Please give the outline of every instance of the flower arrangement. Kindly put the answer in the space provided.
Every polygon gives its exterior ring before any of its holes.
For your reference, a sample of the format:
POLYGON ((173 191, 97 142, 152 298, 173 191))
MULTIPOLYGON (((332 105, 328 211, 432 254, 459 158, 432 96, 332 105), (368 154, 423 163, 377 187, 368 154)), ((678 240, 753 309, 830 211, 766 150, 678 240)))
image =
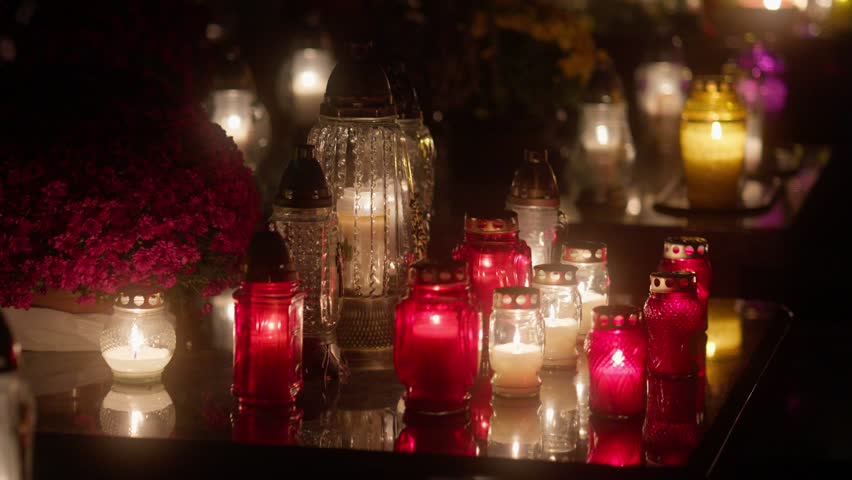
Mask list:
POLYGON ((235 144, 218 125, 211 123, 199 106, 183 106, 172 110, 154 109, 140 110, 116 109, 50 135, 50 142, 32 136, 0 145, 0 233, 0 305, 29 308, 35 295, 53 288, 78 293, 81 304, 95 301, 97 295, 110 295, 130 283, 168 288, 179 285, 209 296, 237 280, 240 262, 259 217, 259 200, 254 181, 235 144))

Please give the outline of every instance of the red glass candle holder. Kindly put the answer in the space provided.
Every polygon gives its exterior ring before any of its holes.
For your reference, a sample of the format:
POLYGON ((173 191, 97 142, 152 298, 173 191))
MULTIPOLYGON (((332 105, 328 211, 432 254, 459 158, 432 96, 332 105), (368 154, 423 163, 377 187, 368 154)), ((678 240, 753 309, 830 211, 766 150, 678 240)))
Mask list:
MULTIPOLYGON (((465 221, 464 241, 454 249, 453 258, 467 263, 470 269, 471 287, 482 313, 483 323, 484 345, 488 345, 489 320, 492 308, 494 290, 499 287, 520 286, 529 286, 531 275, 531 255, 529 247, 519 237, 517 214, 511 211, 505 211, 494 214, 480 215, 466 214, 465 221)), ((487 354, 483 354, 483 361, 487 361, 487 354)))
POLYGON ((651 374, 648 380, 648 402, 643 431, 643 440, 647 462, 665 465, 687 465, 690 456, 697 446, 701 436, 704 403, 703 398, 703 379, 697 377, 683 378, 664 378, 651 374))
POLYGON ((240 405, 232 415, 232 438, 235 442, 255 444, 286 445, 298 445, 302 426, 303 412, 295 406, 277 407, 258 407, 246 405, 240 405))
POLYGON ((481 374, 476 380, 471 390, 470 411, 471 418, 474 435, 481 448, 481 454, 486 446, 493 409, 491 404, 492 392, 492 387, 491 376, 486 372, 481 372, 481 374))
MULTIPOLYGON (((658 267, 658 271, 691 271, 696 274, 697 284, 697 295, 706 313, 707 305, 711 290, 712 272, 709 251, 709 242, 702 237, 677 236, 679 237, 669 237, 665 240, 662 258, 658 267)), ((706 329, 706 317, 705 319, 705 331, 706 329)))
POLYGON ((406 409, 426 413, 447 413, 464 409, 469 398, 468 392, 477 374, 480 350, 481 322, 478 311, 472 302, 466 265, 461 262, 449 262, 445 264, 422 262, 410 268, 410 295, 397 306, 394 348, 394 363, 397 376, 406 388, 406 409))
POLYGON ((425 416, 414 413, 406 412, 404 419, 405 427, 395 442, 394 451, 404 453, 418 453, 439 454, 463 456, 473 456, 477 453, 470 419, 466 412, 442 416, 425 416))
POLYGON ((649 358, 648 368, 650 372, 659 375, 698 375, 702 369, 706 338, 704 333, 705 311, 696 294, 696 275, 688 270, 674 272, 655 272, 650 275, 650 294, 644 306, 644 311, 648 332, 649 358))
POLYGON ((620 467, 642 465, 643 461, 642 428, 643 424, 642 418, 620 419, 592 415, 589 421, 590 431, 589 436, 590 440, 586 459, 588 463, 599 464, 620 467))
POLYGON ((645 409, 647 343, 645 328, 642 311, 635 307, 623 305, 597 306, 593 311, 593 323, 585 347, 588 358, 590 379, 589 392, 589 404, 591 412, 598 415, 620 417, 642 416, 645 409))
POLYGON ((242 404, 267 405, 293 403, 302 387, 302 336, 304 293, 298 290, 298 274, 289 267, 288 254, 281 239, 273 232, 264 232, 253 239, 249 249, 249 262, 246 280, 234 294, 235 307, 234 363, 232 392, 242 404))

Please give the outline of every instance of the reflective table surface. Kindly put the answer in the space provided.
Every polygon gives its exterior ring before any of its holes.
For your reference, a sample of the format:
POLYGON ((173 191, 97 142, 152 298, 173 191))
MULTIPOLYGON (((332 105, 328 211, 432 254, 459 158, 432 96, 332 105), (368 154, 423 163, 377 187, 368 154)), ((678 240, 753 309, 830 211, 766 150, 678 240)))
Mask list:
POLYGON ((540 396, 532 399, 504 399, 491 396, 488 380, 482 377, 475 385, 469 411, 457 415, 422 417, 405 414, 403 391, 392 370, 354 371, 344 382, 315 380, 307 381, 296 406, 278 409, 239 409, 230 393, 231 353, 221 349, 179 350, 157 385, 125 385, 113 382, 111 373, 98 352, 24 352, 22 369, 38 400, 38 432, 35 451, 36 478, 53 478, 57 475, 135 474, 151 461, 172 472, 196 474, 262 466, 268 461, 287 471, 297 465, 320 472, 372 472, 377 475, 413 477, 484 475, 559 475, 569 472, 649 472, 644 469, 611 469, 586 463, 634 467, 666 464, 676 468, 651 471, 658 473, 684 470, 710 472, 750 395, 788 329, 792 317, 784 307, 769 303, 713 298, 710 308, 705 378, 684 379, 651 389, 651 400, 665 405, 661 412, 678 412, 670 423, 664 416, 653 419, 617 419, 597 417, 588 412, 588 377, 574 369, 544 372, 540 396))

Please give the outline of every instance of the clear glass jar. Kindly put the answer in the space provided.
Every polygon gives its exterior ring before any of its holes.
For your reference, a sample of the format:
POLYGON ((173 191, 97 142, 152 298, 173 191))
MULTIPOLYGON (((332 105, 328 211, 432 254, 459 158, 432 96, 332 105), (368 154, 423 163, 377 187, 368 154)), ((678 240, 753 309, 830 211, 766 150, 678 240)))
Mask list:
POLYGON ((102 401, 99 414, 100 426, 101 430, 108 435, 138 438, 168 438, 174 430, 176 419, 176 411, 170 396, 162 384, 131 385, 115 383, 102 401))
POLYGON ((644 314, 647 326, 648 338, 648 368, 650 373, 666 376, 686 376, 703 374, 706 337, 705 333, 706 317, 705 310, 696 293, 696 275, 691 271, 675 271, 673 272, 655 272, 650 275, 650 293, 644 305, 644 314))
POLYGON ((517 212, 520 236, 530 249, 532 265, 549 263, 559 217, 559 192, 555 176, 549 163, 547 151, 542 152, 529 150, 525 150, 523 163, 515 172, 509 195, 506 202, 506 209, 517 212))
POLYGON ((718 76, 699 76, 693 83, 692 90, 682 113, 680 130, 681 150, 687 187, 687 195, 691 209, 734 209, 739 203, 739 186, 744 164, 746 137, 746 109, 738 99, 730 77, 718 76))
POLYGON ((589 403, 592 414, 615 417, 628 417, 641 416, 645 411, 648 345, 642 310, 631 306, 621 305, 595 307, 593 327, 586 340, 585 349, 588 357, 590 378, 589 403))
POLYGON ((594 307, 608 305, 610 280, 607 264, 607 246, 602 242, 574 241, 567 241, 561 247, 561 264, 577 267, 576 277, 578 283, 577 287, 581 297, 582 305, 582 316, 578 333, 578 343, 582 344, 591 327, 594 307))
POLYGON ((545 343, 545 353, 544 368, 574 367, 576 362, 576 354, 577 337, 582 311, 582 302, 577 286, 576 274, 578 269, 571 265, 553 264, 535 265, 531 285, 539 290, 541 295, 540 308, 546 326, 545 343))
POLYGON ((494 290, 494 309, 491 316, 489 342, 490 365, 494 372, 492 381, 494 394, 499 396, 516 397, 534 396, 538 395, 541 382, 539 374, 544 362, 545 330, 544 320, 539 309, 540 295, 538 289, 529 287, 505 287, 494 290))
POLYGON ((540 394, 541 407, 539 412, 540 416, 542 436, 542 452, 545 458, 559 460, 561 455, 575 450, 577 446, 578 426, 578 402, 573 373, 563 370, 541 371, 542 382, 540 394))
POLYGON ((299 276, 300 289, 306 292, 304 312, 304 337, 325 344, 335 343, 334 335, 339 317, 339 287, 337 235, 337 218, 333 208, 333 200, 322 170, 314 157, 314 147, 310 145, 298 145, 296 149, 296 154, 283 174, 278 196, 270 222, 284 241, 299 276))
POLYGON ((176 337, 173 319, 166 309, 166 305, 162 292, 143 287, 130 287, 118 293, 112 314, 100 336, 100 348, 102 356, 111 369, 116 380, 124 382, 158 382, 164 369, 173 356, 176 346, 176 337))
POLYGON ((480 353, 481 321, 479 312, 472 302, 466 265, 461 262, 449 262, 442 264, 420 262, 411 267, 409 296, 397 306, 394 351, 394 363, 397 376, 406 388, 406 411, 441 414, 464 410, 470 397, 469 390, 478 372, 480 353))
POLYGON ((396 121, 397 117, 386 75, 373 58, 371 45, 354 44, 349 46, 347 57, 336 66, 329 79, 318 122, 310 131, 308 142, 313 145, 333 196, 338 217, 343 290, 338 336, 339 345, 350 352, 349 359, 362 355, 366 361, 390 362, 393 337, 394 309, 405 286, 405 277, 411 258, 411 234, 409 198, 411 191, 411 169, 405 154, 404 135, 396 121))

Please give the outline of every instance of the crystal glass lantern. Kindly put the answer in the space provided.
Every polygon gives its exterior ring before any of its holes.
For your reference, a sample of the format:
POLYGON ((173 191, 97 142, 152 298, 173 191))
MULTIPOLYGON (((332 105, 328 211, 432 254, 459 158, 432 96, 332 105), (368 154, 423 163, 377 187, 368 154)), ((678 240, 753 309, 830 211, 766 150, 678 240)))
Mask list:
POLYGON ((578 290, 576 277, 577 267, 571 265, 553 264, 535 265, 532 286, 539 289, 541 294, 540 309, 546 325, 544 368, 575 367, 576 353, 577 336, 582 310, 581 296, 578 290))
POLYGON ((513 397, 525 397, 538 395, 541 382, 538 374, 544 363, 545 331, 545 324, 539 308, 540 294, 538 289, 529 287, 503 287, 495 289, 494 298, 494 307, 490 322, 489 349, 490 363, 494 373, 492 381, 494 395, 513 397))
POLYGON ((111 369, 116 380, 124 382, 158 382, 164 369, 173 356, 176 346, 176 336, 171 315, 167 312, 165 300, 161 291, 151 288, 133 286, 122 290, 117 294, 112 314, 100 336, 100 347, 102 356, 111 369))
POLYGON ((482 323, 478 309, 473 305, 466 265, 461 262, 436 263, 420 262, 410 268, 410 294, 397 307, 394 349, 394 364, 397 375, 406 388, 406 411, 440 414, 464 410, 470 397, 469 390, 478 372, 482 323))
POLYGON ((542 432, 539 418, 540 404, 538 398, 505 398, 495 396, 492 401, 493 410, 488 441, 488 456, 493 457, 501 457, 517 459, 536 459, 540 457, 542 432))
POLYGON ((313 145, 298 145, 294 156, 284 172, 270 223, 284 241, 296 269, 299 273, 299 289, 306 292, 304 312, 304 339, 306 351, 320 351, 316 362, 306 362, 306 369, 318 372, 325 369, 321 366, 337 358, 335 333, 340 313, 338 259, 338 226, 332 196, 321 168, 315 158, 313 145))
POLYGON ((581 297, 582 313, 578 334, 578 341, 582 344, 592 324, 593 311, 595 307, 608 304, 610 279, 607 264, 607 245, 601 242, 577 241, 567 241, 561 245, 561 253, 560 258, 562 264, 576 267, 577 287, 581 297))
POLYGON ((746 109, 738 100, 730 77, 716 76, 700 76, 695 81, 681 117, 680 140, 687 187, 687 195, 690 207, 701 209, 734 209, 739 203, 739 184, 744 165, 746 137, 746 109))
POLYGON ((648 401, 643 430, 643 440, 646 460, 652 465, 686 465, 692 453, 698 445, 702 432, 703 404, 703 378, 696 377, 680 378, 666 378, 650 375, 648 379, 648 401))
POLYGON ((647 341, 642 311, 636 307, 621 305, 599 306, 594 309, 593 327, 586 340, 585 350, 588 356, 590 377, 589 406, 593 414, 615 417, 641 416, 645 411, 646 382, 647 341))
POLYGON ((399 118, 397 122, 405 135, 406 151, 411 170, 413 188, 409 200, 412 213, 411 223, 414 261, 418 261, 426 257, 428 247, 435 186, 435 166, 437 150, 429 128, 425 125, 416 92, 405 70, 405 66, 400 64, 387 69, 399 118))
POLYGON ((549 163, 547 151, 542 152, 525 150, 523 163, 515 172, 506 205, 507 210, 516 211, 518 218, 520 236, 530 248, 532 265, 549 263, 559 217, 559 192, 555 176, 549 163))
POLYGON ((705 331, 706 321, 705 309, 697 298, 695 274, 687 271, 676 271, 672 272, 655 272, 650 275, 650 294, 644 306, 644 312, 648 335, 648 368, 650 373, 667 376, 681 376, 698 375, 702 370, 706 339, 705 331))
POLYGON ((696 285, 698 297, 706 311, 711 291, 712 273, 709 250, 709 242, 703 237, 677 236, 665 238, 663 254, 658 266, 658 271, 674 271, 685 270, 695 273, 697 281, 696 285))
POLYGON ((570 175, 566 183, 577 188, 582 203, 606 204, 621 201, 624 189, 629 182, 636 154, 635 147, 627 116, 627 105, 624 99, 623 87, 611 61, 606 58, 601 58, 592 74, 580 108, 580 118, 575 149, 570 160, 570 167, 564 170, 570 175))
POLYGON ((232 392, 243 405, 273 405, 293 403, 303 384, 302 359, 302 340, 304 293, 299 290, 298 274, 291 265, 286 248, 278 234, 268 231, 255 234, 249 247, 249 258, 245 280, 234 294, 235 304, 234 363, 232 392))
POLYGON ((116 383, 111 388, 103 400, 99 414, 100 425, 103 432, 109 435, 139 438, 168 438, 172 433, 175 426, 175 407, 170 396, 162 384, 154 384, 140 385, 116 383))
POLYGON ((411 235, 409 199, 412 189, 411 169, 405 151, 404 135, 397 122, 396 112, 386 74, 373 58, 371 44, 351 44, 346 57, 336 66, 329 79, 318 122, 311 130, 308 143, 315 145, 317 158, 323 169, 334 199, 339 225, 343 293, 337 342, 348 352, 350 361, 360 356, 368 364, 389 362, 393 340, 394 309, 404 288, 406 271, 411 258, 411 235))

